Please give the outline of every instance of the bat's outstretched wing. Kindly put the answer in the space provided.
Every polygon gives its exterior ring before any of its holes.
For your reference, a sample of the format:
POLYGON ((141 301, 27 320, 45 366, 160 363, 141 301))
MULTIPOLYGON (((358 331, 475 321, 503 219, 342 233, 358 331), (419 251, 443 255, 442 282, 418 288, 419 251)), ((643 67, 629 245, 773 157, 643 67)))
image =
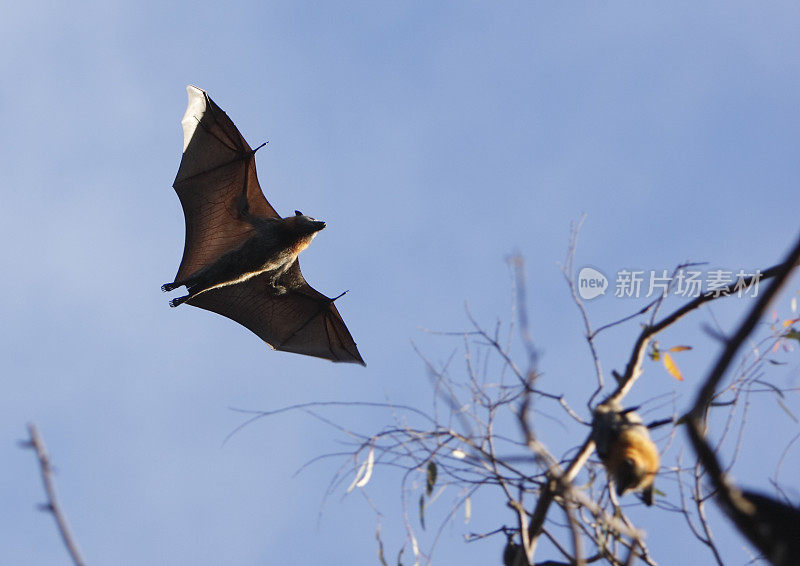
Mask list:
POLYGON ((261 275, 243 282, 214 289, 189 299, 187 303, 225 316, 248 328, 275 349, 327 359, 336 362, 347 362, 365 364, 350 333, 332 300, 310 287, 301 274, 297 260, 278 282, 288 288, 284 295, 276 295, 269 288, 268 275, 261 275))
POLYGON ((185 215, 186 233, 184 253, 175 281, 181 281, 243 243, 252 233, 253 228, 247 217, 279 217, 264 196, 257 181, 254 153, 229 117, 210 98, 205 91, 191 85, 187 87, 188 105, 182 121, 184 136, 184 150, 178 173, 173 186, 179 197, 185 215))

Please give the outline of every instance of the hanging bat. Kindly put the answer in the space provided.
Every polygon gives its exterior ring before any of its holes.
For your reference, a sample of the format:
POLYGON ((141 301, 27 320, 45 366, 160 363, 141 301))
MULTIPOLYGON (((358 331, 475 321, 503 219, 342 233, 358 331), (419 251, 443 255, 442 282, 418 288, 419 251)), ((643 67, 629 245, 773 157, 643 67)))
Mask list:
POLYGON ((365 364, 334 302, 338 297, 331 299, 312 288, 302 276, 297 256, 326 224, 296 211, 294 216, 281 218, 265 198, 256 176, 255 153, 263 144, 253 151, 227 115, 199 87, 187 86, 188 106, 182 121, 184 136, 183 155, 173 187, 178 194, 185 217, 186 233, 183 257, 174 281, 163 285, 162 291, 171 291, 184 285, 189 294, 169 301, 172 308, 184 303, 220 314, 241 324, 263 339, 271 348, 343 362, 365 364))
POLYGON ((639 492, 646 505, 651 506, 654 500, 654 480, 660 464, 658 448, 651 440, 648 429, 643 423, 641 417, 631 408, 623 410, 615 404, 610 406, 604 405, 598 406, 594 413, 592 437, 596 445, 597 452, 606 468, 607 474, 614 483, 618 496, 628 492, 639 492))

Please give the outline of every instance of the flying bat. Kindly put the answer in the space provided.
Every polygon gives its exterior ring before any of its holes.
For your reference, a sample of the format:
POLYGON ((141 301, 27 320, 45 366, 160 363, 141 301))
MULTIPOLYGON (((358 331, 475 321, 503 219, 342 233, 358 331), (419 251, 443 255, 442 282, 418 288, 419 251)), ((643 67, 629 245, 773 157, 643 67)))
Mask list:
POLYGON ((365 364, 334 302, 338 297, 331 299, 311 287, 302 276, 297 255, 308 246, 325 223, 295 211, 295 215, 281 218, 263 195, 256 176, 255 154, 265 143, 253 150, 227 115, 211 99, 205 91, 191 85, 187 88, 188 104, 182 123, 184 138, 183 156, 173 186, 180 200, 184 214, 186 230, 184 254, 174 281, 163 285, 162 291, 171 291, 184 285, 189 294, 170 300, 170 306, 176 307, 184 303, 223 315, 248 328, 274 349, 318 357, 334 361, 365 364))

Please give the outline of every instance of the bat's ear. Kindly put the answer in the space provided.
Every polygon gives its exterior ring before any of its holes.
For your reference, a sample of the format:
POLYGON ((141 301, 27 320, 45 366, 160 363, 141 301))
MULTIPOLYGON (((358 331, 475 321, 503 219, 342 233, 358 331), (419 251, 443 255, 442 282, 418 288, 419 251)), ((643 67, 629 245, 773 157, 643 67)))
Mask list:
POLYGON ((298 216, 303 216, 303 213, 297 210, 295 210, 295 215, 298 216))

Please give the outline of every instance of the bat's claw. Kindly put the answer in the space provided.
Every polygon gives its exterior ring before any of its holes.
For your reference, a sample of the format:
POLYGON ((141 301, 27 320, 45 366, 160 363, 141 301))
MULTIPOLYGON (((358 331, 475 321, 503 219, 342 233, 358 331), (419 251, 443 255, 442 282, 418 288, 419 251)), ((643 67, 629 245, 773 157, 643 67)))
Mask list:
POLYGON ((188 296, 189 295, 181 297, 175 298, 169 301, 169 305, 174 308, 178 306, 184 302, 190 297, 188 296))
POLYGON ((176 288, 175 284, 173 283, 166 283, 161 286, 162 293, 163 292, 167 292, 171 291, 176 288))
POLYGON ((337 300, 342 297, 349 292, 349 288, 348 290, 346 290, 337 296, 331 299, 330 300, 331 303, 335 302, 337 300))

